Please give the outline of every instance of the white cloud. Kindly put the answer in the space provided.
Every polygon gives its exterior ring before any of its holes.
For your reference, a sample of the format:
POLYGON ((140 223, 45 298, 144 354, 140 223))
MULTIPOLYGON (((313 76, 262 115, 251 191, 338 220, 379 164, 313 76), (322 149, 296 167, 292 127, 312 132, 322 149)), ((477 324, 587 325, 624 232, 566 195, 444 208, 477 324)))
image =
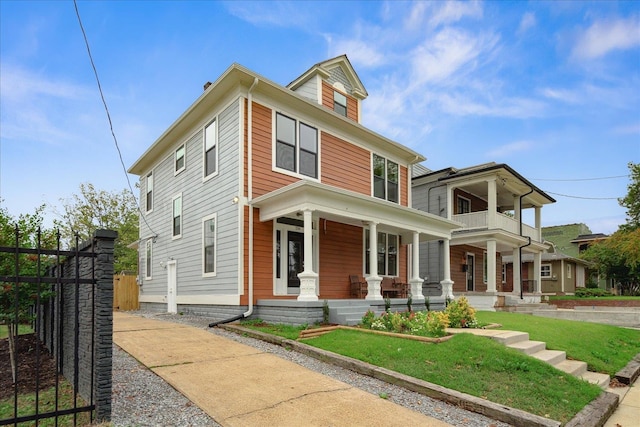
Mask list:
POLYGON ((582 101, 581 97, 579 93, 575 91, 566 89, 560 89, 544 88, 540 90, 540 91, 543 96, 550 99, 560 101, 571 104, 577 104, 582 101))
POLYGON ((545 108, 545 104, 539 101, 533 99, 513 97, 500 97, 497 99, 483 98, 482 102, 473 99, 470 95, 451 93, 441 93, 438 100, 443 111, 453 115, 464 116, 468 115, 497 117, 524 118, 539 117, 543 115, 545 108))
POLYGON ((481 18, 483 15, 483 11, 482 4, 478 1, 458 1, 436 2, 438 6, 432 15, 429 20, 429 24, 434 27, 459 21, 464 17, 477 18, 481 18))
MULTIPOLYGON (((376 49, 373 44, 367 43, 362 40, 354 39, 343 39, 330 44, 330 57, 346 54, 356 69, 360 66, 369 68, 381 65, 385 62, 385 55, 376 49)), ((330 43, 332 38, 328 37, 327 39, 330 43)))
POLYGON ((518 34, 522 34, 526 32, 530 29, 536 26, 537 22, 535 14, 531 12, 526 12, 523 16, 520 22, 519 27, 517 32, 518 34))
POLYGON ((632 124, 615 127, 612 131, 612 133, 619 135, 633 135, 635 134, 640 135, 640 123, 636 123, 632 124))
POLYGON ((503 158, 508 157, 514 154, 530 150, 534 145, 529 141, 516 141, 511 143, 498 147, 488 152, 486 156, 490 158, 503 158))
POLYGON ((284 1, 252 2, 231 1, 224 3, 229 13, 240 19, 255 25, 268 25, 280 27, 293 28, 309 29, 316 21, 317 7, 300 7, 300 3, 296 2, 284 1))
POLYGON ((632 16, 627 19, 607 20, 598 21, 593 24, 579 36, 572 51, 572 56, 579 59, 592 59, 604 56, 613 51, 618 50, 624 50, 640 46, 640 15, 632 16))

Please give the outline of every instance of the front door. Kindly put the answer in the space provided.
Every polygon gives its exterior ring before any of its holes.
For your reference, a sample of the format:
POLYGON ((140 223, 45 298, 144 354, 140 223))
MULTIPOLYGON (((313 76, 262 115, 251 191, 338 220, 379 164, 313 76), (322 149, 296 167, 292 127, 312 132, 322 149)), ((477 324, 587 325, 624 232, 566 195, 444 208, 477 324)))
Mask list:
POLYGON ((475 279, 475 256, 472 254, 466 254, 467 262, 467 270, 466 274, 467 286, 467 291, 474 291, 475 279))
POLYGON ((304 269, 303 263, 304 257, 304 233, 289 231, 287 233, 287 270, 288 274, 287 281, 288 293, 299 293, 300 283, 298 276, 304 269))
POLYGON ((167 262, 167 282, 168 286, 167 293, 167 313, 177 313, 177 260, 172 260, 167 262))

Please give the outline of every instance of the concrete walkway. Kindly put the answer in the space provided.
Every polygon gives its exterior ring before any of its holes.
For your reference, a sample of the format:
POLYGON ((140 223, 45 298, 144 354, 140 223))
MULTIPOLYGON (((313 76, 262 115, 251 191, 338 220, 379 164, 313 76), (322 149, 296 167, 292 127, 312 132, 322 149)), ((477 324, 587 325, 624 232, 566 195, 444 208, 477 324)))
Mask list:
POLYGON ((604 427, 628 427, 637 426, 640 422, 640 389, 637 384, 630 387, 617 388, 608 390, 619 395, 620 399, 620 403, 618 407, 609 419, 605 422, 604 427))
POLYGON ((401 425, 446 426, 450 424, 423 415, 275 356, 190 326, 148 319, 114 311, 114 343, 165 380, 223 426, 245 426, 268 425, 293 426, 345 425, 354 426, 380 426, 401 425))

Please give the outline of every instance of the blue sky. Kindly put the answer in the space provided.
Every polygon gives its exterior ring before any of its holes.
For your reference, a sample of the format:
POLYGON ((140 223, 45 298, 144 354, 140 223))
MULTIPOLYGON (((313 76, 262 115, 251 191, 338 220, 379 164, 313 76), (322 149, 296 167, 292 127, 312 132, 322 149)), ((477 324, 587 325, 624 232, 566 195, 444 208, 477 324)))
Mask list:
MULTIPOLYGON (((205 81, 213 81, 235 61, 284 86, 316 63, 346 53, 370 95, 363 103, 363 124, 425 155, 428 168, 463 167, 491 161, 508 164, 558 201, 542 210, 543 226, 584 222, 595 232, 612 233, 625 219, 625 213, 614 198, 626 195, 629 178, 592 179, 628 175, 627 162, 640 162, 640 2, 441 2, 225 2, 79 1, 78 5, 127 169, 202 92, 205 81)), ((90 182, 100 189, 117 192, 128 186, 109 128, 72 1, 0 1, 0 199, 12 215, 31 211, 44 202, 53 208, 79 191, 80 183, 90 182)))

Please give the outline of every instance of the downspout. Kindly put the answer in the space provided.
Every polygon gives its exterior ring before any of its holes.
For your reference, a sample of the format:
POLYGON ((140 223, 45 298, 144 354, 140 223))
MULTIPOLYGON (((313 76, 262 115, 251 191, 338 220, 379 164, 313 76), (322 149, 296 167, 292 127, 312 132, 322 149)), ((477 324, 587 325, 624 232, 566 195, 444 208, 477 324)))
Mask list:
MULTIPOLYGON (((526 247, 531 245, 531 237, 527 235, 528 239, 528 243, 518 248, 519 253, 519 257, 520 283, 520 299, 523 299, 522 273, 522 248, 526 247)), ((519 233, 521 237, 523 230, 522 215, 522 201, 524 197, 534 192, 533 188, 530 188, 530 191, 520 196, 519 211, 519 233)))
POLYGON ((242 314, 221 321, 209 323, 209 327, 214 327, 220 324, 228 323, 248 317, 253 313, 253 249, 253 223, 254 215, 252 203, 252 91, 260 80, 255 76, 253 83, 248 91, 247 100, 248 104, 247 121, 247 143, 248 147, 247 152, 247 177, 248 199, 247 203, 249 207, 249 225, 248 248, 249 252, 248 261, 248 310, 242 314))

